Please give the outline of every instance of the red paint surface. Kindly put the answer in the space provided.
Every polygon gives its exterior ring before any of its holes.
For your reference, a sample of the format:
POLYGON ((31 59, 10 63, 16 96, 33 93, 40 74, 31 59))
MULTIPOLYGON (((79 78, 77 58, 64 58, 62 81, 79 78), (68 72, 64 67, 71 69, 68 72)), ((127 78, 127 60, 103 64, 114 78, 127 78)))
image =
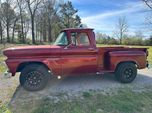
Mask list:
POLYGON ((147 49, 145 48, 137 48, 117 47, 96 47, 95 36, 91 29, 66 29, 62 31, 64 31, 67 33, 69 44, 71 41, 70 36, 70 32, 80 32, 82 31, 87 33, 89 37, 90 42, 90 46, 82 47, 84 46, 71 46, 67 49, 65 49, 65 46, 49 46, 51 45, 44 46, 27 46, 11 48, 4 50, 4 54, 8 57, 6 61, 6 63, 8 67, 10 72, 14 75, 19 67, 22 63, 26 63, 37 62, 42 63, 48 67, 53 73, 55 75, 66 75, 84 73, 108 72, 114 72, 117 65, 122 62, 129 61, 136 63, 138 67, 138 69, 141 69, 146 68, 147 57, 146 53, 147 49))

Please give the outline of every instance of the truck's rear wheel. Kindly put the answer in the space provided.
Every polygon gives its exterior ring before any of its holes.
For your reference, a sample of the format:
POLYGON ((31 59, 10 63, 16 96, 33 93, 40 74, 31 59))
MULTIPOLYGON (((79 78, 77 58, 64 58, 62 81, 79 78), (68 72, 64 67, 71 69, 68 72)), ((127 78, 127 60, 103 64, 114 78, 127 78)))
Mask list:
POLYGON ((134 63, 126 62, 127 63, 123 63, 119 64, 115 72, 115 75, 118 80, 123 83, 129 83, 133 81, 136 77, 137 73, 137 68, 135 64, 134 63))
POLYGON ((20 82, 21 86, 23 86, 26 90, 33 91, 37 91, 42 89, 46 86, 48 82, 50 77, 50 73, 49 73, 47 68, 46 68, 42 65, 34 64, 30 64, 32 65, 28 65, 22 70, 19 80, 20 78, 20 82))

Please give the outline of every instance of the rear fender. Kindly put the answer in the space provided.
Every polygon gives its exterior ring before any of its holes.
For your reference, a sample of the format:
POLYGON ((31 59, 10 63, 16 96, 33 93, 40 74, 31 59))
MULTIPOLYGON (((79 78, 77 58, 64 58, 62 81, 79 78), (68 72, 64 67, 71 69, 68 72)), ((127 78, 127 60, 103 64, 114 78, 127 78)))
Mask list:
POLYGON ((110 62, 109 69, 111 70, 115 70, 117 66, 118 65, 123 62, 132 62, 136 64, 138 69, 141 69, 146 68, 147 61, 145 60, 147 60, 146 55, 146 53, 142 51, 115 51, 113 52, 109 52, 109 64, 110 62))

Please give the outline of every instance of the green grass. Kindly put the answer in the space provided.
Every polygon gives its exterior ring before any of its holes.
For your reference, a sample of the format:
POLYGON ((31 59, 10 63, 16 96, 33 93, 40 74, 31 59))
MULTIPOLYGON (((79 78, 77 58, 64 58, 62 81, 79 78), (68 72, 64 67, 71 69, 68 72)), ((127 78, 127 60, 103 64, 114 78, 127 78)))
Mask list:
POLYGON ((0 56, 0 73, 2 73, 6 71, 6 65, 4 65, 4 63, 5 57, 1 55, 0 56))
POLYGON ((151 65, 152 65, 152 46, 150 46, 148 50, 149 52, 148 60, 151 65))
POLYGON ((4 62, 6 58, 1 54, 0 55, 0 73, 2 73, 6 71, 6 65, 4 65, 4 62))
POLYGON ((12 113, 7 106, 8 105, 1 104, 0 102, 0 113, 12 113))
MULTIPOLYGON (((64 93, 64 94, 56 96, 59 100, 60 101, 55 102, 55 101, 46 97, 46 98, 38 100, 37 101, 36 99, 37 103, 32 109, 30 108, 32 103, 28 102, 25 102, 23 107, 23 104, 20 110, 20 105, 18 105, 18 107, 19 109, 16 109, 16 111, 24 111, 24 113, 26 112, 31 113, 152 113, 152 107, 151 109, 152 103, 152 90, 146 90, 142 92, 136 92, 131 89, 127 88, 125 89, 123 88, 112 94, 102 94, 100 91, 96 92, 98 91, 91 92, 93 91, 84 92, 82 93, 77 96, 70 98, 65 98, 65 94, 67 97, 68 95, 64 93)), ((6 105, 1 105, 0 103, 0 113, 12 113, 11 109, 6 105)), ((14 111, 13 111, 15 113, 19 113, 14 111)))
POLYGON ((151 113, 152 111, 151 107, 152 105, 152 91, 148 91, 140 93, 136 93, 131 90, 127 89, 120 89, 117 94, 109 95, 104 95, 100 93, 86 92, 82 94, 83 99, 78 97, 74 99, 71 101, 65 99, 60 101, 56 103, 54 103, 50 100, 49 99, 45 99, 41 100, 40 104, 38 105, 32 113, 151 113))

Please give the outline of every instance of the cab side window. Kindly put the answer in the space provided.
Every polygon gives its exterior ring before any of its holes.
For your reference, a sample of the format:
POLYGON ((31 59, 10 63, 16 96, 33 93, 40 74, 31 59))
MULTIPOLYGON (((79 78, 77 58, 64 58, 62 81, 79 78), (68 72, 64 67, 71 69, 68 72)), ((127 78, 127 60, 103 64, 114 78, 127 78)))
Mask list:
POLYGON ((76 33, 71 33, 71 38, 72 44, 74 44, 76 46, 89 46, 90 44, 89 38, 87 34, 88 33, 80 32, 82 33, 78 33, 74 32, 76 33))
POLYGON ((78 44, 84 46, 89 46, 90 44, 88 35, 85 33, 80 33, 79 35, 78 33, 77 41, 78 39, 78 44))

